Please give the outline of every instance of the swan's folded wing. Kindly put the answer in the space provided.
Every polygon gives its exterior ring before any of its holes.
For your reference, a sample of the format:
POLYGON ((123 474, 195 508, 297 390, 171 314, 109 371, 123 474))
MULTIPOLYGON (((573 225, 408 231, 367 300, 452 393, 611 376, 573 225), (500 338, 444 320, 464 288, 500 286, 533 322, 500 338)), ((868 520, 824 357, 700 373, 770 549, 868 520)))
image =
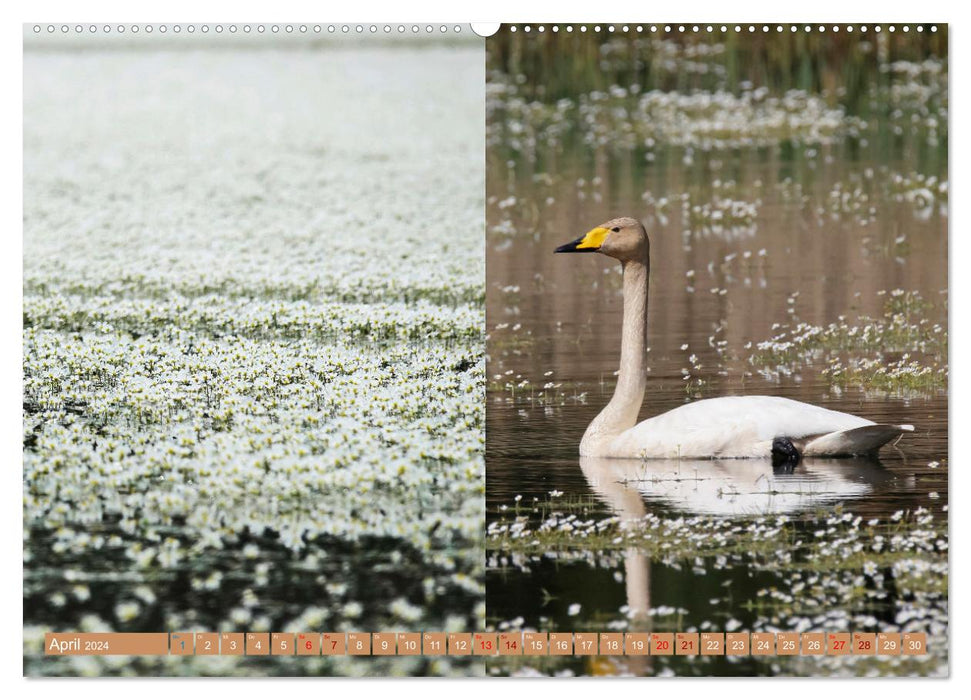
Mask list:
POLYGON ((769 457, 772 440, 778 437, 786 437, 794 441, 849 431, 874 424, 867 419, 780 397, 760 396, 708 398, 686 404, 644 421, 621 434, 612 444, 610 456, 619 457, 675 458, 694 457, 769 457))
POLYGON ((810 439, 806 443, 802 451, 803 456, 836 457, 862 455, 875 453, 885 444, 895 439, 906 432, 911 432, 915 429, 910 425, 874 424, 848 430, 833 432, 810 439))

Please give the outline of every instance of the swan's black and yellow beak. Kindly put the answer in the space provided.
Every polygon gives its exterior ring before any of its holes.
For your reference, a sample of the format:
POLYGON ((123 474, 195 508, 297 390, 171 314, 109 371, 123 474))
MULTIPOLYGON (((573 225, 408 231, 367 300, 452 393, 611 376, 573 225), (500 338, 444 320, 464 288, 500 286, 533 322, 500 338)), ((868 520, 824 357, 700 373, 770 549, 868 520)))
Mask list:
POLYGON ((562 245, 555 249, 554 253, 585 253, 598 252, 610 230, 602 227, 598 227, 593 229, 580 238, 567 244, 562 245))

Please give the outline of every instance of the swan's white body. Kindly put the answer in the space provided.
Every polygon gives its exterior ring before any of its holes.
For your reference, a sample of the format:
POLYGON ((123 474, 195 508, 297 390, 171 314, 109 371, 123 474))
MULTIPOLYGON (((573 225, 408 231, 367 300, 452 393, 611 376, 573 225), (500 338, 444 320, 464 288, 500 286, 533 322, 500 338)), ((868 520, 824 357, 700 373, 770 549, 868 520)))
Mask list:
POLYGON ((654 458, 743 457, 766 457, 770 455, 773 439, 784 436, 793 441, 873 425, 871 421, 859 417, 780 397, 766 396, 732 396, 692 402, 646 420, 615 436, 585 439, 587 451, 591 448, 601 456, 654 458))
POLYGON ((619 259, 623 265, 624 291, 624 312, 620 366, 617 385, 612 399, 588 427, 580 444, 580 455, 587 457, 658 459, 687 458, 765 458, 771 456, 776 439, 800 456, 845 456, 874 453, 884 444, 913 428, 908 425, 879 425, 867 419, 784 398, 768 396, 722 397, 687 404, 636 424, 646 388, 647 313, 650 263, 647 234, 639 221, 623 217, 603 224, 576 241, 558 248, 557 252, 600 252, 619 259))

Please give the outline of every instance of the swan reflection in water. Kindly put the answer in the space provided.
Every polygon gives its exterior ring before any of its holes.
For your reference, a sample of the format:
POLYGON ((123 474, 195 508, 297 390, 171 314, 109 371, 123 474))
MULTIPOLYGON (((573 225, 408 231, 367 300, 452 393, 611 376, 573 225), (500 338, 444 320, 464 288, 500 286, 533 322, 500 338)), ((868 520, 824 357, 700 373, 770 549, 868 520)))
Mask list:
POLYGON ((862 497, 872 492, 874 487, 891 479, 890 473, 875 459, 804 459, 794 466, 775 467, 770 460, 746 459, 726 459, 636 460, 588 457, 580 457, 580 467, 592 490, 622 518, 640 518, 647 513, 644 501, 692 515, 728 516, 792 514, 825 504, 862 497))
MULTIPOLYGON (((591 489, 622 520, 639 520, 649 513, 649 504, 686 515, 725 516, 790 515, 837 502, 862 498, 893 478, 877 459, 804 459, 794 466, 774 467, 770 460, 736 459, 633 460, 595 457, 580 457, 580 467, 591 489)), ((630 619, 630 631, 650 631, 650 558, 632 547, 624 554, 626 595, 630 619)), ((591 672, 596 675, 623 673, 643 675, 651 670, 650 656, 591 660, 591 672)))

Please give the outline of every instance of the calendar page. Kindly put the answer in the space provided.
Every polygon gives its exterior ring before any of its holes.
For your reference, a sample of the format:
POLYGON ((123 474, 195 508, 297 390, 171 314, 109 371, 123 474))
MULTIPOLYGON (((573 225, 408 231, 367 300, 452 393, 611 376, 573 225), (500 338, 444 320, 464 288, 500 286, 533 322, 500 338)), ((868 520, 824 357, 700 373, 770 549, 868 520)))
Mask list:
POLYGON ((23 27, 22 437, 23 453, 23 672, 24 676, 893 677, 949 676, 949 35, 947 23, 562 23, 109 22, 27 22, 23 27))

